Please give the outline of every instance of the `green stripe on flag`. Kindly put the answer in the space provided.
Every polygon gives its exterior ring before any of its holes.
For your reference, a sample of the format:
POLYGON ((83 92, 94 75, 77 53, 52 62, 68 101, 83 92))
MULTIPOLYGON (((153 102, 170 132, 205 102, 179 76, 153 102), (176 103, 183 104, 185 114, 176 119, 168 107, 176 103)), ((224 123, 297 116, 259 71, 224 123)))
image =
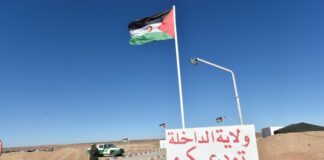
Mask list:
POLYGON ((131 38, 129 42, 132 45, 140 45, 155 41, 161 40, 165 40, 172 39, 174 38, 170 36, 169 35, 163 32, 154 32, 150 33, 147 33, 141 36, 136 36, 131 38))

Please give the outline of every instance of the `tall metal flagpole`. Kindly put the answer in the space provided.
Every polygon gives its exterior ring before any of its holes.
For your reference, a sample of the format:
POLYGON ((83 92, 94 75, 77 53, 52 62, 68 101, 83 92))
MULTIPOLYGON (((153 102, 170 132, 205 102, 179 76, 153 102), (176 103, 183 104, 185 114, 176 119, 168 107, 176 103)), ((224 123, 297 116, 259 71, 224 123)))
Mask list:
POLYGON ((181 116, 182 124, 182 128, 185 128, 185 124, 184 111, 183 103, 182 86, 181 76, 180 67, 179 57, 178 42, 177 36, 176 19, 176 9, 174 4, 173 6, 174 25, 175 41, 176 56, 177 64, 178 81, 179 89, 180 102, 181 116))

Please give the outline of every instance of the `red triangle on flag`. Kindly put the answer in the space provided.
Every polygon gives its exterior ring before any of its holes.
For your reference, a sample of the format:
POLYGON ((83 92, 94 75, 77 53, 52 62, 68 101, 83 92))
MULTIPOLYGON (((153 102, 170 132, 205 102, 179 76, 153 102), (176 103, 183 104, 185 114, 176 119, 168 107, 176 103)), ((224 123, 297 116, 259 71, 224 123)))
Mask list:
POLYGON ((175 37, 174 28, 174 9, 171 9, 169 13, 167 14, 169 15, 166 15, 162 22, 162 23, 159 27, 160 30, 166 33, 172 37, 174 38, 175 37))

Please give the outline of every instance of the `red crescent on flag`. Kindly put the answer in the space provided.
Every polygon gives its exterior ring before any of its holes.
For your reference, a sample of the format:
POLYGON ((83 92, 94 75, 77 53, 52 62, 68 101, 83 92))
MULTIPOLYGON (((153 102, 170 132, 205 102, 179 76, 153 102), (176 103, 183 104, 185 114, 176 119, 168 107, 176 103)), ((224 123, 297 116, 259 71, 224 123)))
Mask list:
POLYGON ((147 28, 148 32, 151 32, 153 28, 152 26, 148 26, 147 28))

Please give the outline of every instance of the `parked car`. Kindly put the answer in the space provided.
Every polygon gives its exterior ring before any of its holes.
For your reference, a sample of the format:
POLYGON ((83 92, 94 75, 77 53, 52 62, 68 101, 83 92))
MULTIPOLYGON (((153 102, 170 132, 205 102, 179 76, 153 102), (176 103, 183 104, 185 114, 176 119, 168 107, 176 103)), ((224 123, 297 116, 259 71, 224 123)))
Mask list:
MULTIPOLYGON (((121 156, 124 154, 124 149, 118 147, 113 144, 97 144, 96 147, 98 148, 100 156, 110 156, 114 157, 121 156)), ((89 152, 91 148, 88 148, 88 154, 89 152)))

